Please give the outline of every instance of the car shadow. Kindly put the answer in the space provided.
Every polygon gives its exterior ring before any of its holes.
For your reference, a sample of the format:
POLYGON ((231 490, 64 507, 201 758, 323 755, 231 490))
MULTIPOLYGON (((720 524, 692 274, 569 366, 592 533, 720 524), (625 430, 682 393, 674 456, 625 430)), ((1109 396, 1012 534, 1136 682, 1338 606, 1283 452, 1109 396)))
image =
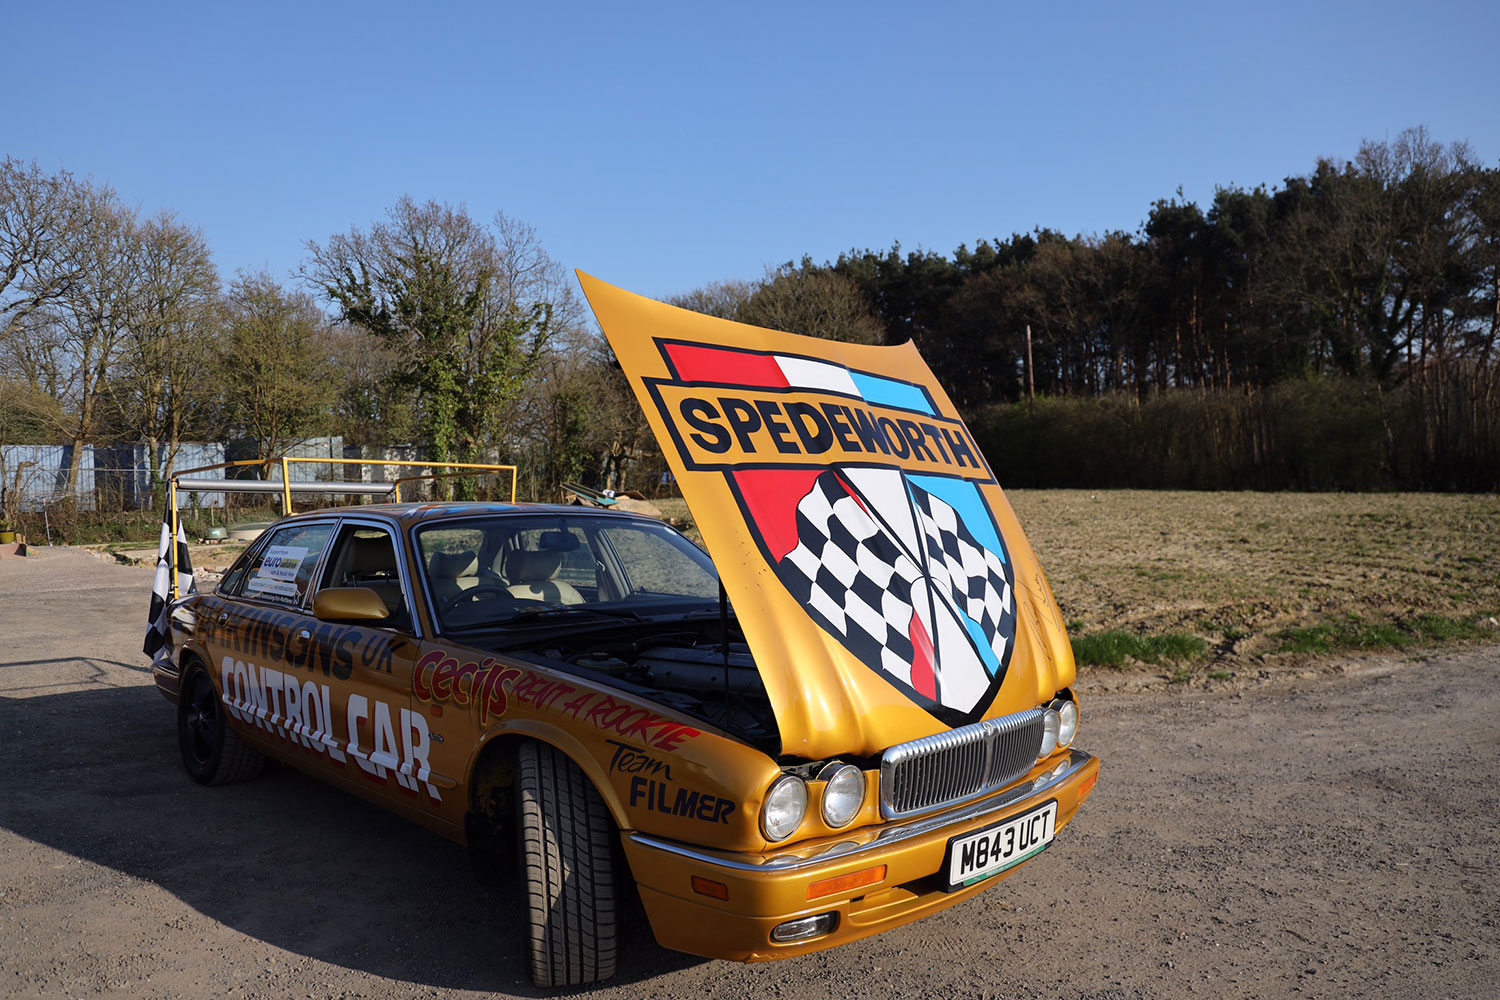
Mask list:
MULTIPOLYGON (((156 884, 201 914, 270 945, 345 968, 435 987, 535 996, 556 996, 531 985, 521 952, 525 902, 514 878, 489 891, 475 881, 464 849, 378 807, 288 767, 272 766, 257 780, 218 788, 201 787, 188 777, 179 760, 173 710, 151 686, 129 686, 0 697, 0 737, 7 745, 10 766, 0 769, 0 828, 89 862, 156 884)), ((619 969, 611 984, 643 980, 705 961, 658 948, 633 892, 624 907, 619 969)))

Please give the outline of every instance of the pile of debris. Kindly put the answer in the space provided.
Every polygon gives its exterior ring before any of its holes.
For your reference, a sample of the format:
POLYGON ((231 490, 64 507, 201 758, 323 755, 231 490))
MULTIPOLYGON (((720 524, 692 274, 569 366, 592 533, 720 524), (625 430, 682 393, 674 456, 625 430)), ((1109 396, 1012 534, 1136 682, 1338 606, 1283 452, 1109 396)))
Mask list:
POLYGON ((568 504, 606 508, 641 514, 663 520, 662 512, 641 493, 635 490, 620 491, 610 490, 599 490, 571 482, 561 484, 565 494, 564 502, 568 504))

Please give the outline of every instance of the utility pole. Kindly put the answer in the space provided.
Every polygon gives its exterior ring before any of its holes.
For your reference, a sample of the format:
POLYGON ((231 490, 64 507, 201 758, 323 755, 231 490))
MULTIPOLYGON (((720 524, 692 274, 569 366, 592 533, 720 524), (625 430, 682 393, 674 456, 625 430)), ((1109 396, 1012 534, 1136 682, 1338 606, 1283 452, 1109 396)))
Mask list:
POLYGON ((1026 364, 1028 396, 1029 417, 1034 418, 1034 370, 1032 352, 1032 339, 1031 326, 1026 324, 1026 364))

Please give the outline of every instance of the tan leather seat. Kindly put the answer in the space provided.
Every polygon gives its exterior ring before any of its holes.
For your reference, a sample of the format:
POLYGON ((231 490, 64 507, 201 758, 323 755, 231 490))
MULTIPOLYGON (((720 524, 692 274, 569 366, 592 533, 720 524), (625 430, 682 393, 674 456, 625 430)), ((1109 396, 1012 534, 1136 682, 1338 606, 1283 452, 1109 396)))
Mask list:
POLYGON ((583 597, 572 585, 553 579, 561 567, 563 553, 556 551, 513 550, 505 556, 505 577, 512 582, 508 589, 512 595, 523 599, 572 605, 583 603, 583 597))
POLYGON ((478 558, 474 551, 461 551, 453 553, 434 552, 429 559, 429 575, 434 594, 440 607, 448 601, 454 599, 457 595, 478 585, 478 558))

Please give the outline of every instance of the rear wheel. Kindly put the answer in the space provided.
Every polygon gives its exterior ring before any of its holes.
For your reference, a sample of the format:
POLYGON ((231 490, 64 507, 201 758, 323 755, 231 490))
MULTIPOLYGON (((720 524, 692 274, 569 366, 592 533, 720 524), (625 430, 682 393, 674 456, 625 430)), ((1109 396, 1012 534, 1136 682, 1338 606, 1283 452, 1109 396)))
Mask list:
POLYGON ((520 860, 528 906, 527 947, 530 974, 537 986, 554 987, 588 984, 610 978, 616 969, 617 921, 613 855, 614 828, 603 802, 587 777, 564 753, 548 745, 529 742, 518 749, 517 800, 520 860))
POLYGON ((262 754, 243 743, 228 725, 227 716, 219 696, 206 672, 200 668, 190 670, 181 690, 177 716, 180 751, 186 770, 199 784, 220 785, 249 779, 259 774, 267 761, 262 754))

